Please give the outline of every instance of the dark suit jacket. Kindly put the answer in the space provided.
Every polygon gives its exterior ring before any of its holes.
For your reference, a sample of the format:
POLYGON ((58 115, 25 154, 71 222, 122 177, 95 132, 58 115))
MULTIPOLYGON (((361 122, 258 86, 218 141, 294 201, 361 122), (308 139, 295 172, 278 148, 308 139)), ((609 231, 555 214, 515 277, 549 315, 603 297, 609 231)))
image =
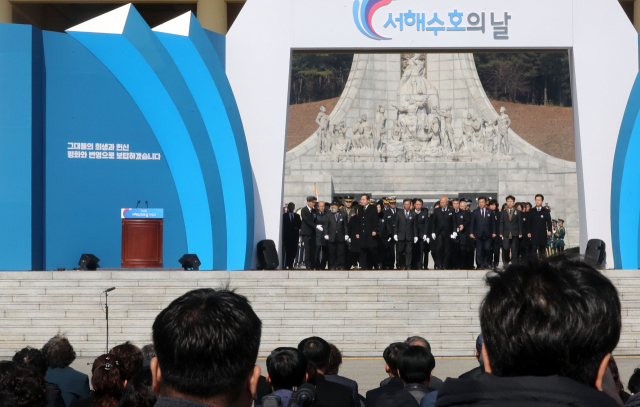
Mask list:
POLYGON ((469 233, 474 235, 474 237, 482 239, 491 238, 494 231, 495 221, 493 211, 486 207, 484 208, 485 214, 484 218, 482 215, 482 210, 478 208, 474 210, 471 218, 470 232, 469 233))
POLYGON ((301 209, 301 222, 302 220, 301 229, 301 236, 314 236, 316 231, 315 216, 315 209, 309 210, 308 206, 301 209))
POLYGON ((460 379, 477 379, 484 373, 484 369, 483 366, 479 366, 459 376, 460 379))
POLYGON ((384 210, 384 217, 386 232, 388 237, 393 237, 394 226, 395 212, 397 213, 398 209, 393 210, 391 208, 384 210))
POLYGON ((317 391, 316 402, 325 405, 335 407, 356 407, 354 403, 352 390, 347 386, 327 380, 322 374, 318 374, 315 379, 315 383, 317 391))
POLYGON ((528 213, 529 222, 528 226, 530 231, 527 232, 531 234, 531 245, 536 245, 546 247, 547 243, 547 230, 552 231, 552 225, 550 213, 547 209, 543 208, 538 212, 537 208, 533 207, 528 213))
POLYGON ((505 210, 501 211, 500 218, 500 223, 498 233, 504 237, 502 238, 508 239, 510 234, 512 238, 518 238, 519 236, 524 234, 523 231, 521 212, 514 208, 512 208, 512 212, 511 219, 509 219, 509 209, 505 207, 505 210))
POLYGON ((320 225, 323 229, 321 232, 317 227, 315 231, 316 233, 316 246, 326 246, 327 239, 325 241, 324 236, 328 234, 329 224, 329 220, 327 216, 327 212, 322 213, 317 211, 315 222, 316 226, 320 225))
POLYGON ((410 210, 407 218, 405 215, 405 210, 403 209, 396 212, 394 224, 394 235, 398 235, 398 241, 409 241, 413 244, 414 237, 417 237, 419 232, 417 223, 418 219, 414 210, 410 210))
POLYGON ((345 236, 349 234, 348 231, 348 223, 346 213, 339 211, 335 214, 330 212, 327 214, 328 220, 328 231, 326 231, 329 236, 329 242, 345 242, 345 236), (338 219, 336 222, 335 216, 338 215, 338 219))
POLYGON ((96 400, 96 395, 94 391, 91 391, 90 395, 87 397, 82 399, 76 400, 75 400, 71 403, 69 407, 92 407, 93 404, 96 400))
POLYGON ((447 237, 453 233, 456 229, 456 225, 454 217, 453 208, 448 207, 443 210, 442 208, 435 209, 433 215, 431 225, 431 233, 438 235, 442 232, 447 237))
POLYGON ((453 210, 456 226, 456 230, 458 234, 458 238, 460 245, 467 245, 469 242, 469 232, 471 217, 471 213, 467 210, 463 210, 459 209, 457 213, 453 210), (462 231, 460 229, 462 225, 462 231))
MULTIPOLYGON (((367 248, 372 248, 376 246, 374 237, 372 233, 378 231, 378 214, 376 206, 369 204, 366 209, 361 206, 358 207, 357 214, 357 224, 355 232, 360 236, 356 240, 358 249, 367 248)), ((356 236, 350 236, 353 240, 356 236)))
POLYGON ((301 224, 301 219, 299 215, 293 212, 293 222, 290 218, 289 212, 283 214, 283 229, 282 231, 283 241, 298 241, 301 224))
POLYGON ((58 385, 45 381, 47 391, 48 401, 46 407, 65 407, 65 403, 63 397, 62 399, 61 391, 58 385))
POLYGON ((45 380, 51 383, 57 384, 61 391, 61 394, 66 406, 68 407, 72 401, 88 397, 90 392, 89 385, 89 379, 87 375, 69 367, 63 368, 49 368, 46 373, 45 380))
POLYGON ((386 393, 399 391, 403 389, 404 385, 402 381, 399 377, 392 377, 386 385, 371 390, 366 393, 365 407, 375 407, 376 404, 379 397, 386 393))
MULTIPOLYGON (((419 239, 423 239, 424 235, 428 235, 429 223, 429 216, 428 209, 423 208, 420 213, 416 213, 418 230, 418 235, 419 239)), ((429 237, 431 236, 426 236, 429 237)))
POLYGON ((341 384, 348 387, 352 390, 352 394, 355 406, 360 407, 360 397, 358 393, 358 386, 357 382, 348 378, 337 375, 324 375, 325 379, 332 382, 341 384))

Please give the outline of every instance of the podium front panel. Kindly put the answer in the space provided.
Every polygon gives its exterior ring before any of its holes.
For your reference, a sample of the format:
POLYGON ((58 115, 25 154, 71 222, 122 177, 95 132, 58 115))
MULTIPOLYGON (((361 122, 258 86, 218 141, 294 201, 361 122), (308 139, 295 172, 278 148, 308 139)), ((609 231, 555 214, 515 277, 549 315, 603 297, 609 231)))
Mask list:
POLYGON ((162 245, 163 239, 163 219, 122 219, 122 246, 121 267, 126 268, 163 268, 163 263, 162 245))

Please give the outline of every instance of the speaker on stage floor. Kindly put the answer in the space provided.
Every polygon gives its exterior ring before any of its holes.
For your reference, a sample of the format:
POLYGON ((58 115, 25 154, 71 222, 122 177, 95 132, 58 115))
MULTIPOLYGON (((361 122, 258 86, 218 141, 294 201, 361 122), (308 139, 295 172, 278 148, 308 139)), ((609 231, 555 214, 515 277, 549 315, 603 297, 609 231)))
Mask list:
POLYGON ((278 255, 275 244, 272 240, 263 240, 257 243, 257 265, 258 269, 267 270, 274 270, 278 268, 279 262, 278 255))
POLYGON ((201 263, 197 255, 195 254, 186 254, 181 257, 179 261, 182 266, 184 270, 199 270, 199 265, 200 267, 201 263))
POLYGON ((97 269, 98 263, 101 260, 92 254, 82 254, 78 264, 81 270, 87 270, 94 271, 97 269))
POLYGON ((585 253, 585 258, 594 262, 599 266, 604 267, 606 262, 606 245, 604 241, 597 239, 590 239, 587 244, 587 247, 585 253))

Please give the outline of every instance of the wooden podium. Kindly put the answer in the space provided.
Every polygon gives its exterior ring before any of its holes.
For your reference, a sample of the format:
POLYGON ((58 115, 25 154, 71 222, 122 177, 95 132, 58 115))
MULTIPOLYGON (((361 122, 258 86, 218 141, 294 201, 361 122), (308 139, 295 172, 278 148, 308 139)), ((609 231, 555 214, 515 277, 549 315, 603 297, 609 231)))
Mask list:
POLYGON ((122 235, 121 268, 163 268, 163 222, 162 209, 134 209, 126 208, 122 210, 122 235))

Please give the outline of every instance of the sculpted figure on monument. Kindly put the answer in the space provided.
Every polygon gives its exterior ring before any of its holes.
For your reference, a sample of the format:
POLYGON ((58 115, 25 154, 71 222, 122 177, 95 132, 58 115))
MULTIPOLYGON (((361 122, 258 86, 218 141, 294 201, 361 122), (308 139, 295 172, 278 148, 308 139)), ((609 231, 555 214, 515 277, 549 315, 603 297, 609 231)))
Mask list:
POLYGON ((374 145, 374 149, 378 149, 382 148, 382 145, 387 135, 387 126, 386 122, 387 120, 385 116, 385 108, 383 105, 379 105, 378 110, 376 114, 376 137, 374 145))
POLYGON ((402 139, 405 140, 405 139, 414 140, 416 135, 417 121, 417 114, 419 107, 413 98, 408 95, 405 99, 407 103, 400 106, 400 107, 393 105, 392 106, 397 109, 400 114, 399 122, 403 129, 402 139))
POLYGON ((429 95, 424 95, 422 89, 418 89, 418 94, 413 97, 418 109, 417 112, 417 117, 416 136, 419 141, 426 142, 426 133, 428 132, 429 122, 427 118, 427 114, 429 95))
POLYGON ((436 109, 436 111, 440 116, 444 118, 445 122, 444 130, 441 135, 441 144, 443 148, 448 150, 452 152, 456 152, 456 146, 454 140, 454 132, 452 123, 453 119, 452 110, 451 106, 447 106, 445 110, 436 109))
POLYGON ((371 149, 373 142, 373 123, 367 119, 367 115, 363 114, 361 117, 361 140, 362 140, 361 144, 363 149, 371 149))
POLYGON ((334 156, 333 161, 343 162, 349 147, 349 141, 346 137, 346 124, 344 119, 339 124, 333 126, 333 140, 331 150, 332 155, 334 156))
POLYGON ((495 153, 497 149, 497 134, 496 125, 497 121, 491 121, 483 120, 483 130, 485 142, 485 151, 489 153, 495 153))
POLYGON ((425 63, 420 54, 417 53, 408 58, 397 92, 398 95, 417 95, 419 89, 428 89, 428 85, 425 76, 425 63))
POLYGON ((485 145, 485 141, 483 135, 482 128, 482 124, 476 115, 473 115, 472 118, 473 138, 474 152, 479 153, 484 152, 485 145))
POLYGON ((323 106, 320 107, 320 112, 316 119, 316 123, 320 126, 317 132, 318 136, 318 142, 317 153, 325 153, 329 152, 330 148, 329 118, 329 117, 326 113, 326 108, 323 106))
POLYGON ((352 127, 351 149, 357 149, 361 148, 362 144, 362 138, 361 136, 363 131, 362 126, 362 118, 358 118, 356 122, 352 127))
POLYGON ((498 154, 505 155, 509 154, 509 147, 508 132, 511 125, 511 121, 509 117, 506 113, 506 107, 501 107, 500 111, 500 115, 497 120, 498 144, 497 148, 498 150, 498 154))
POLYGON ((406 149, 404 145, 400 139, 401 137, 401 128, 399 125, 397 120, 394 120, 394 124, 391 138, 386 144, 384 149, 387 162, 405 162, 406 149))
POLYGON ((473 149, 473 140, 475 132, 473 127, 474 123, 473 122, 471 113, 468 113, 466 118, 467 119, 463 120, 462 127, 463 133, 461 141, 459 150, 465 152, 471 152, 473 149))

